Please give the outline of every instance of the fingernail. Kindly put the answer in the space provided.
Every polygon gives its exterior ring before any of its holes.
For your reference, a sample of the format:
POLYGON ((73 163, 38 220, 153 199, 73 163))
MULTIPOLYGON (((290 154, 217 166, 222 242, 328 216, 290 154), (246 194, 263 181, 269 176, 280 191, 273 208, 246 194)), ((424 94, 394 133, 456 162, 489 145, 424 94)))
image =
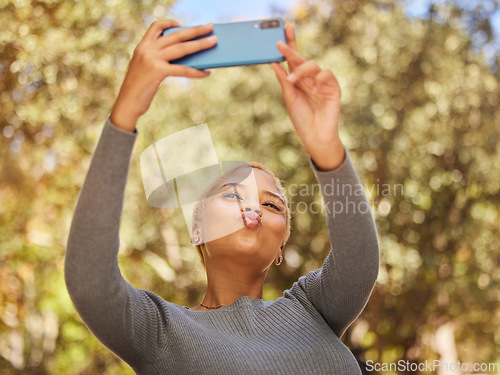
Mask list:
POLYGON ((287 80, 291 81, 289 82, 294 82, 297 78, 295 74, 293 73, 287 76, 287 80))
POLYGON ((209 42, 213 42, 217 41, 217 36, 214 35, 207 38, 207 39, 209 42))
POLYGON ((313 86, 312 91, 314 93, 316 93, 318 88, 316 87, 318 86, 313 86))

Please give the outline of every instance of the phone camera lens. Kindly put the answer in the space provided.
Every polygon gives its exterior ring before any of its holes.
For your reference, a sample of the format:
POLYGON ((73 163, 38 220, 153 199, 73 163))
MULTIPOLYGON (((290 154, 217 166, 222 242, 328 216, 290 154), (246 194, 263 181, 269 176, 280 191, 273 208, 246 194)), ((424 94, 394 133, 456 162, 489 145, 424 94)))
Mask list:
POLYGON ((262 29, 275 28, 279 27, 279 21, 275 20, 271 20, 273 21, 264 21, 260 23, 260 28, 262 29))

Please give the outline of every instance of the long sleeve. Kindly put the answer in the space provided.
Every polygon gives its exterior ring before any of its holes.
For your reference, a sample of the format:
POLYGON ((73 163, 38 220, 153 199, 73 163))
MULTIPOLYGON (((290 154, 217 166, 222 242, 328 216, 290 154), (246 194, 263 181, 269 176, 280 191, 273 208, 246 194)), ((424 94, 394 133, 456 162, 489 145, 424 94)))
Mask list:
POLYGON ((319 170, 313 159, 309 157, 310 164, 318 180, 325 205, 326 218, 331 244, 331 249, 324 261, 322 267, 299 278, 298 283, 306 293, 307 298, 320 313, 338 337, 340 338, 348 327, 361 313, 367 303, 377 279, 379 268, 379 248, 376 228, 369 204, 358 176, 352 164, 349 154, 346 149, 346 156, 344 161, 338 168, 328 171, 319 170))
POLYGON ((131 156, 137 133, 128 133, 114 126, 108 118, 105 124, 77 202, 68 240, 65 261, 65 280, 69 294, 82 320, 99 340, 117 355, 130 364, 150 361, 149 356, 159 344, 158 337, 166 327, 166 317, 160 316, 162 309, 157 308, 158 301, 155 295, 147 291, 135 289, 123 278, 119 269, 117 257, 119 246, 119 231, 124 194, 131 156))
MULTIPOLYGON (((285 374, 358 374, 359 367, 354 357, 339 339, 343 331, 362 309, 368 298, 378 271, 378 249, 373 220, 369 214, 343 214, 327 215, 330 235, 335 251, 331 251, 322 268, 300 278, 295 287, 304 303, 297 303, 286 298, 279 298, 275 301, 264 301, 243 296, 230 305, 211 311, 195 311, 166 301, 152 292, 133 288, 122 276, 118 265, 119 233, 124 194, 132 150, 137 134, 124 132, 113 125, 108 118, 105 124, 77 202, 67 246, 65 261, 65 279, 68 291, 77 311, 86 325, 100 341, 141 375, 174 374, 251 374, 262 373, 285 374), (333 329, 329 330, 325 320, 333 329)), ((339 177, 343 183, 358 183, 357 177, 348 159, 337 171, 317 172, 326 202, 340 201, 341 197, 330 197, 325 190, 327 179, 339 177)), ((354 200, 367 199, 354 196, 354 200)))

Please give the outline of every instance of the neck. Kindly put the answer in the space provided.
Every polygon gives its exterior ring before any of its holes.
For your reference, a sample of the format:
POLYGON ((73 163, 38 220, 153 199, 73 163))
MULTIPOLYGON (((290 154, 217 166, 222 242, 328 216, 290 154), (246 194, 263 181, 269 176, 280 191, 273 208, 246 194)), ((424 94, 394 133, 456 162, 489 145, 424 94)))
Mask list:
POLYGON ((233 303, 239 298, 243 296, 247 296, 251 299, 262 299, 262 295, 263 287, 267 271, 263 273, 257 273, 247 268, 226 266, 218 261, 218 267, 214 267, 210 264, 207 264, 207 290, 202 303, 208 306, 214 307, 220 305, 227 306, 233 303))

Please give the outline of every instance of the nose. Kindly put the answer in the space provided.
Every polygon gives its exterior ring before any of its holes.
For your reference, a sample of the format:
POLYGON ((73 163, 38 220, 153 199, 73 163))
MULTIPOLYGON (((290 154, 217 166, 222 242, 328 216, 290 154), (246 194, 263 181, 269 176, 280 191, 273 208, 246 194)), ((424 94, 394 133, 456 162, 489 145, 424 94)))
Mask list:
MULTIPOLYGON (((262 212, 258 209, 256 209, 252 211, 255 212, 257 215, 262 216, 262 212)), ((246 207, 244 211, 246 212, 251 211, 253 210, 249 207, 246 207)))
POLYGON ((242 202, 241 209, 242 212, 252 211, 256 213, 260 216, 262 216, 262 213, 259 201, 255 199, 255 196, 251 199, 248 198, 242 202))

